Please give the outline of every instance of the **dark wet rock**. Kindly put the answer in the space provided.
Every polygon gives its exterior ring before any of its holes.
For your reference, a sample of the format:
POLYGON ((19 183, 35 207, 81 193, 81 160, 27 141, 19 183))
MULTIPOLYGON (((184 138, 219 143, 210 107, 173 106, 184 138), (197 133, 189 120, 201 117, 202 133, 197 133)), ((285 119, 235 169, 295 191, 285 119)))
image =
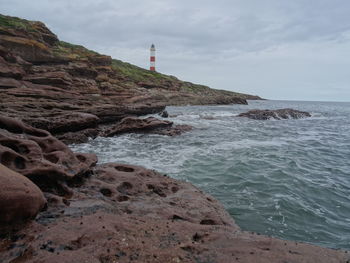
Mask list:
POLYGON ((108 129, 104 132, 104 136, 109 137, 125 133, 149 132, 149 131, 161 128, 170 127, 173 123, 169 121, 160 120, 156 118, 152 117, 150 117, 143 119, 132 117, 127 117, 122 120, 116 125, 108 129))
POLYGON ((287 119, 298 119, 302 118, 311 117, 311 114, 307 112, 295 110, 293 109, 279 109, 277 110, 252 110, 245 113, 242 113, 237 116, 240 117, 246 117, 252 119, 259 120, 278 119, 276 120, 287 119))
POLYGON ((144 119, 133 117, 128 117, 123 119, 120 123, 107 129, 99 135, 109 137, 126 133, 147 133, 171 136, 179 135, 185 132, 191 131, 193 127, 188 125, 173 125, 173 122, 169 121, 161 120, 153 117, 149 117, 144 119))
POLYGON ((163 111, 160 113, 159 112, 159 116, 161 116, 163 118, 168 118, 169 116, 168 112, 165 110, 163 111))
POLYGON ((56 134, 55 137, 67 145, 72 144, 85 143, 89 141, 89 139, 95 139, 98 135, 100 131, 99 129, 89 128, 90 129, 86 129, 75 132, 68 132, 61 134, 56 134))
POLYGON ((31 127, 15 119, 7 117, 0 116, 0 162, 9 168, 25 176, 38 185, 42 190, 49 191, 64 195, 69 193, 66 186, 66 182, 74 181, 76 177, 81 177, 91 172, 91 168, 96 164, 97 160, 96 156, 92 154, 86 154, 74 153, 63 143, 52 136, 49 132, 31 127))
POLYGON ((0 164, 0 230, 5 225, 10 225, 25 221, 25 220, 33 218, 44 208, 46 201, 43 194, 40 189, 27 178, 20 174, 15 172, 0 164))

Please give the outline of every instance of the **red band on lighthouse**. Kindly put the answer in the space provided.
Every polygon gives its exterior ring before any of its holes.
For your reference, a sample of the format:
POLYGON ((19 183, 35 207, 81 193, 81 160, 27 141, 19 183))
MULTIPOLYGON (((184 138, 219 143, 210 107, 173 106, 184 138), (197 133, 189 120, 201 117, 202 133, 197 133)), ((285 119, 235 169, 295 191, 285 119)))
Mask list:
POLYGON ((152 44, 150 50, 150 69, 151 71, 155 71, 155 50, 156 52, 154 44, 152 44))

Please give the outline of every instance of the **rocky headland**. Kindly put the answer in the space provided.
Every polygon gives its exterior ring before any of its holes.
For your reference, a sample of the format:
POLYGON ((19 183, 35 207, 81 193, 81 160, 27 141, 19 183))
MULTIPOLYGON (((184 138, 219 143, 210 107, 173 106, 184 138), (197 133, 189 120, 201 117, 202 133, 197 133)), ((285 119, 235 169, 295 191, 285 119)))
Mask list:
POLYGON ((44 24, 0 15, 0 136, 0 263, 41 262, 94 262, 101 263, 124 262, 194 262, 198 263, 265 262, 323 262, 327 263, 350 262, 347 252, 334 250, 296 242, 282 240, 242 231, 218 201, 190 184, 172 179, 165 175, 141 167, 116 163, 99 165, 95 154, 74 153, 66 144, 83 141, 96 136, 114 136, 127 132, 150 132, 172 136, 191 130, 191 126, 175 125, 169 121, 152 117, 141 119, 136 116, 162 112, 166 105, 246 103, 246 99, 258 99, 258 97, 224 91, 213 90, 203 86, 181 81, 173 77, 151 72, 74 45, 60 41, 44 24))
POLYGON ((261 99, 255 96, 220 90, 215 90, 205 86, 182 81, 174 77, 143 69, 138 67, 89 50, 81 46, 70 44, 59 40, 43 23, 30 21, 18 18, 0 15, 0 112, 5 115, 18 118, 35 127, 49 131, 53 134, 58 136, 70 132, 78 133, 79 142, 83 136, 92 137, 96 135, 98 126, 116 123, 128 116, 139 116, 163 111, 166 105, 232 104, 230 103, 247 104, 247 99, 261 99))

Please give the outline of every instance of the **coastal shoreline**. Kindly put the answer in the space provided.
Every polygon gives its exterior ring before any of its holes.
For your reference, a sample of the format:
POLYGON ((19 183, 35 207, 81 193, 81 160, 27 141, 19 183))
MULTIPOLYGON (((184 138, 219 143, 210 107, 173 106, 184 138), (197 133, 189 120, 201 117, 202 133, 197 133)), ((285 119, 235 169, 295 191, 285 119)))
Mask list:
MULTIPOLYGON (((8 168, 0 167, 4 183, 15 172, 22 184, 0 184, 2 196, 1 216, 0 261, 7 262, 189 262, 223 263, 228 262, 348 262, 348 253, 291 241, 285 241, 252 233, 241 231, 219 202, 189 183, 177 181, 166 176, 137 166, 113 163, 96 166, 97 159, 94 154, 75 153, 55 136, 76 141, 83 141, 97 136, 102 128, 103 132, 127 118, 162 112, 166 105, 246 104, 248 99, 261 99, 256 96, 226 91, 213 90, 208 87, 178 80, 174 77, 148 71, 94 52, 79 46, 60 41, 43 23, 0 15, 0 86, 2 93, 0 101, 0 151, 1 163, 8 168), (27 194, 31 193, 32 205, 26 205, 27 194)), ((160 126, 170 126, 164 122, 159 121, 160 126)))
MULTIPOLYGON (((17 224, 9 224, 7 229, 2 229, 0 244, 0 259, 4 262, 15 260, 22 262, 75 262, 79 259, 83 262, 259 262, 321 262, 345 262, 349 259, 346 251, 328 249, 292 241, 285 241, 248 232, 241 231, 220 203, 189 183, 174 180, 165 175, 137 166, 113 163, 94 166, 98 159, 93 155, 74 153, 65 145, 45 131, 34 128, 8 117, 1 117, 2 137, 0 149, 2 161, 6 154, 8 161, 5 166, 28 177, 43 190, 47 203, 46 210, 39 212, 34 220, 22 224, 20 218, 23 211, 16 210, 12 211, 12 220, 17 219, 17 224), (10 150, 21 144, 21 151, 10 150), (45 168, 45 173, 39 174, 45 168)), ((22 200, 11 193, 9 200, 16 207, 22 200)))

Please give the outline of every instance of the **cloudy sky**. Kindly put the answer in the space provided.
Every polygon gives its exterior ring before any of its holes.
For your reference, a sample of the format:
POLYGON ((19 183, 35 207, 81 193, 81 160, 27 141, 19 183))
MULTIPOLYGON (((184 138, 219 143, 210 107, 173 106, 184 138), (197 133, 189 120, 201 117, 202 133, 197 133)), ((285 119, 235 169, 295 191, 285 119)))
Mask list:
POLYGON ((157 47, 157 70, 162 73, 174 75, 181 79, 207 85, 213 88, 230 90, 259 95, 271 99, 345 101, 350 101, 350 0, 344 0, 147 0, 59 0, 0 0, 0 13, 45 22, 51 30, 57 34, 61 40, 83 45, 99 52, 145 68, 149 67, 149 47, 153 42, 157 47))

